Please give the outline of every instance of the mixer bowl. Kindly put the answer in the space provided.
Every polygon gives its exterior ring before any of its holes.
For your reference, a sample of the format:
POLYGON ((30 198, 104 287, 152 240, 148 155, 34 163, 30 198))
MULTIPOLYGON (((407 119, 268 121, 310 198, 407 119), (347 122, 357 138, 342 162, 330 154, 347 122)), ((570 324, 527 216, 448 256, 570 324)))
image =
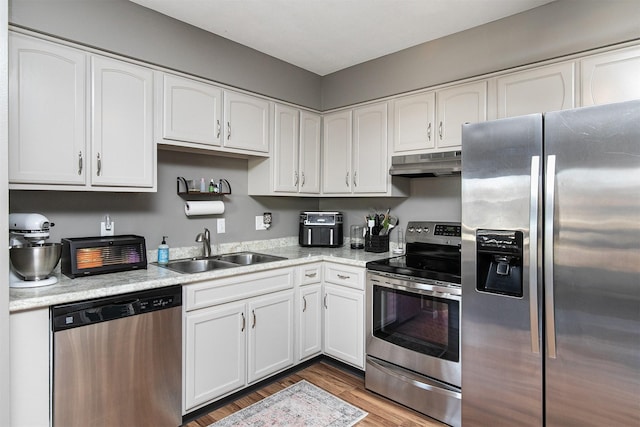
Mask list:
POLYGON ((13 271, 19 275, 23 280, 31 281, 45 279, 49 276, 60 260, 61 252, 61 243, 46 243, 41 245, 27 245, 9 248, 10 260, 13 271))

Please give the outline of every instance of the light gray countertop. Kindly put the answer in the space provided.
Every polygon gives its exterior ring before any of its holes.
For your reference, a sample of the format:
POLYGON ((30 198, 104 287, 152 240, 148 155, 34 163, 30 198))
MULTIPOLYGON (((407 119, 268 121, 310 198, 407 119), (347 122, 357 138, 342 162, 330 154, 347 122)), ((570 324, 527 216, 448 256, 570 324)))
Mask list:
POLYGON ((278 268, 290 267, 318 261, 330 261, 358 267, 365 267, 366 263, 373 260, 396 256, 389 252, 377 253, 366 252, 362 250, 351 250, 348 244, 340 248, 308 248, 297 246, 289 246, 270 248, 263 248, 254 251, 287 258, 287 260, 215 270, 208 272, 189 274, 181 274, 149 263, 148 269, 97 275, 71 279, 57 272, 58 283, 52 285, 33 288, 10 288, 10 312, 15 312, 113 295, 180 284, 187 284, 200 281, 263 271, 278 268))

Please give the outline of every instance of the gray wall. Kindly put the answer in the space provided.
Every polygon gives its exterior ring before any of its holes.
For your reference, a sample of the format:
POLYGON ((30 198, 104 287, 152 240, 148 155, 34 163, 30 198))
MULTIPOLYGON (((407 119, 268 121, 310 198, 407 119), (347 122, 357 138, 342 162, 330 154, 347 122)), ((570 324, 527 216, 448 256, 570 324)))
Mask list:
POLYGON ((316 109, 320 108, 320 76, 236 43, 204 31, 126 0, 10 0, 9 22, 16 25, 122 55, 131 57, 272 97, 316 109))
POLYGON ((322 82, 322 109, 326 110, 365 101, 523 65, 621 42, 640 38, 640 0, 559 0, 528 11, 379 58, 323 77, 322 82))
POLYGON ((316 210, 318 205, 317 198, 306 199, 266 197, 255 198, 247 196, 247 160, 159 150, 158 155, 158 193, 114 193, 92 192, 26 191, 11 190, 9 197, 9 212, 35 212, 42 213, 55 223, 51 236, 51 241, 58 241, 63 237, 98 236, 100 229, 100 222, 107 212, 115 223, 115 234, 140 234, 146 238, 148 249, 156 248, 164 234, 169 236, 168 244, 173 247, 193 246, 195 237, 205 226, 211 230, 213 241, 222 243, 285 237, 297 235, 298 215, 301 210, 316 210), (184 213, 184 201, 176 193, 176 176, 183 176, 189 179, 227 178, 232 186, 232 194, 224 197, 226 213, 219 215, 187 218, 184 213), (273 226, 268 231, 255 231, 255 216, 267 211, 273 213, 273 226), (226 234, 216 234, 216 218, 225 218, 226 234))

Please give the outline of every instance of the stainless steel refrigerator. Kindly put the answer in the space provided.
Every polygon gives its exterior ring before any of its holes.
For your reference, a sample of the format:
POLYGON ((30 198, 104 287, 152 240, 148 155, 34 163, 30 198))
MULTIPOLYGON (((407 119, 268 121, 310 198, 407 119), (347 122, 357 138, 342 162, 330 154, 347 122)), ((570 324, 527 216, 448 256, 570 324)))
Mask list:
POLYGON ((640 426, 640 105, 637 101, 525 116, 463 126, 462 191, 462 426, 640 426))

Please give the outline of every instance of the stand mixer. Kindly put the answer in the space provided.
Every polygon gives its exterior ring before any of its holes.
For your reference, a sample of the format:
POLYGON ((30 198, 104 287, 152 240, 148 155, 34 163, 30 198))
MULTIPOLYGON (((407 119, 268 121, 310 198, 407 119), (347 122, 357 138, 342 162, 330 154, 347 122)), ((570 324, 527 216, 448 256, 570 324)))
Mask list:
POLYGON ((61 247, 60 243, 44 243, 50 237, 50 228, 54 225, 45 216, 35 213, 15 213, 9 215, 9 226, 10 282, 10 287, 21 288, 45 286, 57 283, 58 279, 54 276, 49 277, 60 259, 61 247))

